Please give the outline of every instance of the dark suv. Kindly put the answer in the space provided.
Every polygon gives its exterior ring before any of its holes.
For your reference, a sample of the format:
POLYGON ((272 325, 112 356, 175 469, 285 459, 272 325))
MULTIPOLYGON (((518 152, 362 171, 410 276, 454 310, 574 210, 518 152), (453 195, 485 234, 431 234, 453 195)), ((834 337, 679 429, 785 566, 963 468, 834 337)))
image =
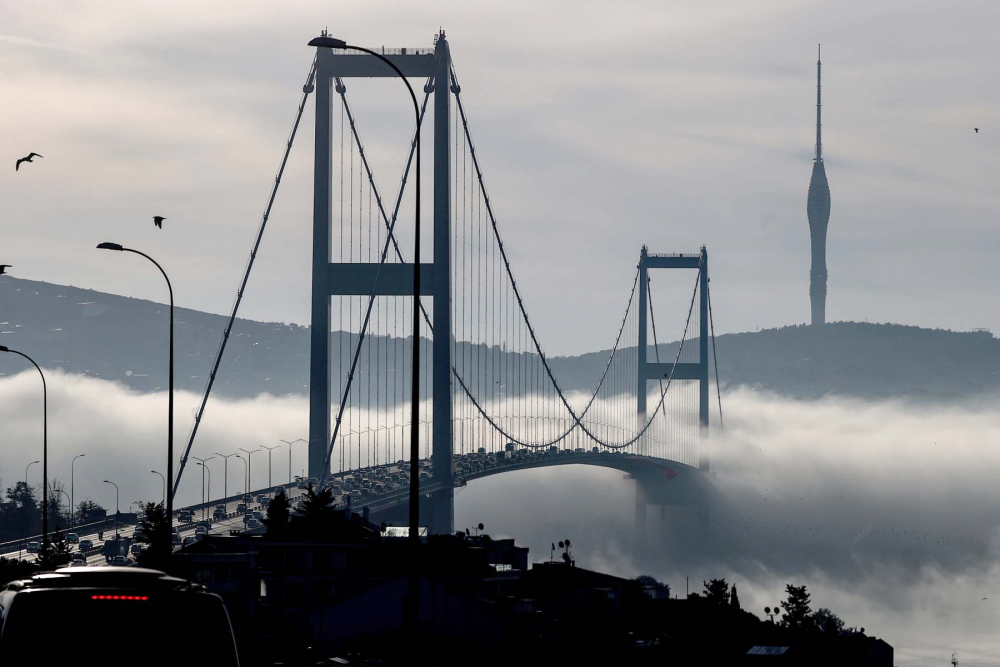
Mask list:
MULTIPOLYGON (((132 567, 103 567, 99 568, 65 568, 9 583, 0 593, 0 652, 5 664, 30 664, 38 661, 40 648, 53 639, 49 622, 53 608, 67 613, 74 621, 59 627, 59 639, 71 646, 93 646, 96 637, 105 636, 109 624, 126 620, 142 628, 169 628, 181 619, 197 623, 199 628, 212 628, 211 632, 194 632, 185 637, 184 664, 220 667, 239 667, 239 661, 228 614, 220 597, 206 592, 203 587, 165 574, 161 571, 132 567)), ((122 655, 140 655, 149 650, 149 637, 143 632, 122 632, 115 635, 115 651, 122 655)), ((73 659, 74 667, 107 666, 109 660, 105 651, 77 651, 73 659)))

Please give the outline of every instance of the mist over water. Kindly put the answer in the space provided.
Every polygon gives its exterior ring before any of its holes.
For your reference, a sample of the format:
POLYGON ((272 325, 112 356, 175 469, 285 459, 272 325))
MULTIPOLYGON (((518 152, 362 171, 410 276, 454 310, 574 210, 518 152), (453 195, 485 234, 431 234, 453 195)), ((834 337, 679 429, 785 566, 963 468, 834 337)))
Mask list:
MULTIPOLYGON (((507 473, 472 482, 456 493, 456 529, 483 523, 492 536, 512 536, 531 549, 531 561, 548 559, 550 544, 569 537, 578 565, 626 576, 652 574, 683 596, 687 576, 693 592, 701 589, 701 580, 721 576, 738 585, 743 607, 758 614, 782 600, 785 583, 808 584, 814 608, 830 607, 851 626, 865 627, 896 646, 897 664, 945 664, 952 650, 959 651, 963 666, 1000 662, 1000 642, 993 638, 1000 618, 1000 485, 1000 416, 986 402, 946 407, 832 398, 805 402, 742 389, 724 394, 725 432, 714 424, 711 442, 712 479, 717 494, 703 525, 687 507, 649 508, 649 547, 640 554, 633 549, 634 485, 618 470, 578 465, 507 473)), ((108 478, 120 484, 122 511, 133 499, 159 500, 161 480, 147 471, 165 468, 165 395, 135 393, 115 383, 49 371, 50 476, 69 483, 69 461, 76 453, 87 453, 76 465, 76 501, 89 497, 113 509, 114 491, 100 481, 108 478)), ((211 400, 192 455, 203 457, 307 436, 307 402, 303 397, 260 396, 247 401, 211 400)), ((0 480, 5 488, 23 477, 25 464, 41 457, 41 400, 37 375, 28 372, 0 380, 0 480)), ((181 455, 198 396, 182 393, 177 398, 176 452, 181 455)), ((191 467, 180 486, 178 505, 200 500, 200 470, 191 467)), ((288 479, 288 453, 284 448, 273 453, 274 482, 288 479)), ((253 457, 254 487, 266 484, 267 457, 262 453, 253 457)), ((243 464, 230 460, 229 490, 235 494, 242 486, 243 464)), ((222 493, 222 460, 211 461, 213 497, 222 493)), ((305 447, 300 443, 293 452, 293 473, 305 467, 305 447)), ((29 480, 38 485, 42 471, 34 465, 29 480)), ((382 440, 380 461, 394 453, 382 440)), ((370 455, 362 442, 362 461, 370 455)))

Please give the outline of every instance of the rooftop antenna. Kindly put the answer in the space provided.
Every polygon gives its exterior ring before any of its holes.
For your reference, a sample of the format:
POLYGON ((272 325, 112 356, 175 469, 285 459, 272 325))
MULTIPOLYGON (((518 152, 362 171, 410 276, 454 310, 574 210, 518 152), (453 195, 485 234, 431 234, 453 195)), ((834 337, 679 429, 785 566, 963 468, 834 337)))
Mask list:
POLYGON ((821 45, 818 45, 817 76, 817 110, 816 133, 816 144, 815 161, 820 162, 823 160, 822 155, 821 128, 821 45))

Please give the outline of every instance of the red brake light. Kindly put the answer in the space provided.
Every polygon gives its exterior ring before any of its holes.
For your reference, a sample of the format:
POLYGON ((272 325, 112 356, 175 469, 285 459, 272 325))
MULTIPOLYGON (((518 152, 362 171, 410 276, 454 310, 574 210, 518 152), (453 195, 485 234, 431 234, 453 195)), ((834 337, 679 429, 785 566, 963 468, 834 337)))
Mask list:
POLYGON ((148 601, 149 597, 144 595, 114 595, 96 594, 91 596, 91 600, 117 600, 140 601, 148 601))

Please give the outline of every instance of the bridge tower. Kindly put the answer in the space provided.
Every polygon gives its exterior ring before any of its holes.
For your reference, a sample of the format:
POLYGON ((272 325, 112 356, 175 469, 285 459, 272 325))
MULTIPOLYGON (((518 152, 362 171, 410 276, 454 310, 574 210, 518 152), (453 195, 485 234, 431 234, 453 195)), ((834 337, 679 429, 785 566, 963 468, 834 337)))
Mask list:
MULTIPOLYGON (((319 47, 317 51, 316 76, 311 333, 309 447, 309 476, 320 478, 327 472, 323 470, 331 437, 332 358, 331 351, 331 296, 370 296, 374 289, 376 296, 412 296, 413 264, 383 264, 376 284, 377 263, 333 263, 333 152, 332 148, 333 80, 397 76, 386 64, 370 56, 319 47)), ((453 479, 451 321, 452 287, 450 221, 450 122, 451 63, 449 46, 442 31, 437 37, 433 51, 425 49, 385 49, 381 51, 408 77, 423 77, 434 90, 433 159, 433 262, 421 264, 421 296, 432 297, 433 345, 433 438, 432 457, 435 482, 443 482, 446 490, 421 499, 421 522, 432 534, 453 532, 453 479)), ((408 102, 400 98, 400 118, 407 118, 408 102)))
MULTIPOLYGON (((648 382, 664 380, 670 376, 673 367, 673 380, 697 380, 699 384, 699 417, 701 441, 699 445, 699 469, 708 473, 710 468, 707 437, 709 425, 708 302, 708 250, 703 246, 699 253, 673 253, 665 254, 649 253, 647 247, 643 246, 640 253, 639 270, 639 294, 637 360, 637 424, 641 429, 647 421, 647 398, 648 382), (673 363, 648 361, 647 317, 648 303, 648 273, 649 269, 699 269, 699 362, 677 363, 675 369, 673 363)), ((651 495, 643 487, 642 480, 636 479, 636 539, 638 548, 645 542, 646 511, 651 495)), ((638 453, 642 454, 644 442, 640 439, 638 453)))

